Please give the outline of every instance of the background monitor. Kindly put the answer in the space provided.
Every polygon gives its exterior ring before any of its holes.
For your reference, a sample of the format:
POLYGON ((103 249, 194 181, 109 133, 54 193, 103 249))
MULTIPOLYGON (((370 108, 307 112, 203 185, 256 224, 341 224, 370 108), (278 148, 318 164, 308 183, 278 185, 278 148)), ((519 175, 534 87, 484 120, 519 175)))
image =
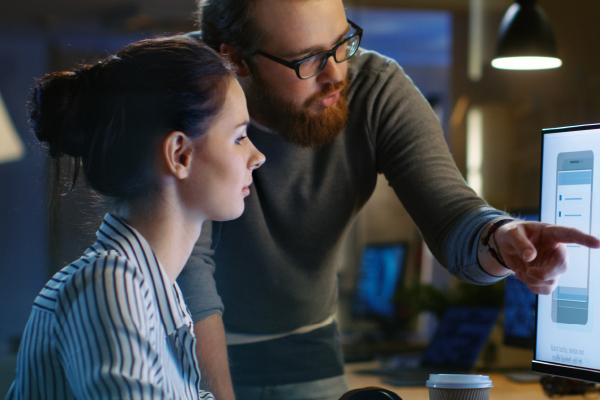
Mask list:
POLYGON ((394 297, 397 289, 401 283, 405 272, 408 249, 408 244, 404 242, 368 245, 362 250, 356 293, 352 305, 352 315, 356 317, 363 317, 376 320, 388 324, 393 324, 397 317, 397 306, 394 297))
MULTIPOLYGON (((600 279, 600 251, 573 244, 566 244, 569 262, 568 269, 559 279, 557 288, 551 295, 537 295, 536 320, 536 341, 532 371, 590 381, 600 382, 600 347, 597 342, 600 335, 600 294, 598 290, 600 279)), ((600 174, 594 172, 599 164, 596 157, 600 156, 600 124, 542 130, 542 160, 540 220, 547 223, 576 228, 597 237, 600 231, 600 174)))
MULTIPOLYGON (((504 280, 504 309, 503 332, 503 341, 505 345, 529 349, 533 349, 535 345, 535 319, 536 295, 528 288, 526 284, 520 281, 513 275, 504 280)), ((526 221, 539 221, 539 210, 515 210, 510 213, 526 221)))

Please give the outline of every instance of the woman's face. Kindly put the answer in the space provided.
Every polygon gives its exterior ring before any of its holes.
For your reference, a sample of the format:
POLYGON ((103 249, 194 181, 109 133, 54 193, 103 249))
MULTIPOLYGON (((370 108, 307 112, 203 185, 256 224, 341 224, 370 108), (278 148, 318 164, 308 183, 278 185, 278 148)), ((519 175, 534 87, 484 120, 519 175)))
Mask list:
POLYGON ((249 120, 244 93, 237 80, 231 78, 223 106, 207 132, 194 140, 191 188, 192 200, 206 219, 217 221, 231 220, 240 217, 244 210, 244 198, 249 195, 252 182, 252 171, 264 163, 266 157, 256 149, 247 136, 246 132, 249 120))

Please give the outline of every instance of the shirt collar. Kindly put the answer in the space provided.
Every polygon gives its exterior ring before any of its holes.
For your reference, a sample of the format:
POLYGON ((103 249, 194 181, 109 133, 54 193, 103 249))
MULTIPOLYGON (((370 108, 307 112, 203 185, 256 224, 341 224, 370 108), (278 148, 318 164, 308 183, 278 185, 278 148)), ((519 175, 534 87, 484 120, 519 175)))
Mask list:
POLYGON ((98 240, 112 247, 130 262, 138 266, 148 284, 153 288, 160 315, 168 336, 184 325, 192 328, 192 320, 183 299, 182 294, 177 283, 171 284, 167 275, 146 239, 136 230, 112 214, 106 214, 100 228, 97 233, 98 240))

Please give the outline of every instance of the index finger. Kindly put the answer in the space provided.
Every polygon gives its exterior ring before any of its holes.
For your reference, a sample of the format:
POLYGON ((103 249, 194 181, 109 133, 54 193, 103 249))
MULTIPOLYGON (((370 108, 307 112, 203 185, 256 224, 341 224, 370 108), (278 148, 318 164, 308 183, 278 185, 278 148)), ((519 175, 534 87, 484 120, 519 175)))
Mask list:
POLYGON ((545 227, 549 232, 552 238, 558 242, 563 243, 572 243, 581 245, 592 248, 600 248, 600 240, 595 237, 582 232, 574 228, 570 228, 561 226, 551 226, 553 225, 545 227))

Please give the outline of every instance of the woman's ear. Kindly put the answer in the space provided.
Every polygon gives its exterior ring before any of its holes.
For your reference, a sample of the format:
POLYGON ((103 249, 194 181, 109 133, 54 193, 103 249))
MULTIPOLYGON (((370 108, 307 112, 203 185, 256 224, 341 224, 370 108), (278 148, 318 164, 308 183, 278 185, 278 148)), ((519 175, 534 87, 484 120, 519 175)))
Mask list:
POLYGON ((247 65, 237 50, 233 47, 229 45, 225 44, 220 44, 220 53, 233 65, 235 72, 238 77, 247 77, 249 74, 249 70, 247 65))
POLYGON ((169 172, 178 179, 186 179, 189 175, 192 162, 193 148, 191 140, 183 133, 179 131, 175 131, 170 133, 164 141, 162 154, 169 172))

